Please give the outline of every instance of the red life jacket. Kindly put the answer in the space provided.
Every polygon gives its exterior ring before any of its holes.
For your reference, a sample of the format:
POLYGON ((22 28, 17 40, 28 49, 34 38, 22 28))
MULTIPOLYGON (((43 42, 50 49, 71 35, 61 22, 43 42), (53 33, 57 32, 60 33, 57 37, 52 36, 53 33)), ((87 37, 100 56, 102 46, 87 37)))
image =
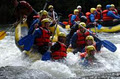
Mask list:
POLYGON ((119 10, 116 9, 112 10, 115 15, 118 15, 118 11, 119 10))
POLYGON ((84 53, 80 53, 80 58, 85 58, 87 54, 86 52, 82 52, 84 53))
POLYGON ((87 22, 87 24, 91 22, 90 19, 90 15, 91 13, 90 12, 86 12, 87 22))
POLYGON ((60 42, 59 41, 60 47, 60 49, 59 50, 54 52, 51 54, 53 59, 58 60, 58 59, 62 59, 62 58, 67 56, 66 49, 67 51, 67 49, 66 45, 60 42))
POLYGON ((105 10, 102 12, 103 16, 103 21, 106 21, 113 20, 113 18, 109 16, 107 16, 107 14, 108 10, 105 10))
POLYGON ((36 45, 41 46, 48 44, 50 41, 50 31, 45 29, 41 27, 40 28, 42 31, 42 35, 38 38, 35 39, 36 45))
POLYGON ((102 10, 98 11, 99 10, 96 10, 97 14, 95 17, 95 19, 99 19, 97 20, 102 19, 102 10))
POLYGON ((78 33, 81 31, 77 30, 77 37, 78 37, 76 42, 77 46, 77 47, 81 47, 85 46, 86 43, 85 38, 89 35, 91 34, 88 32, 83 33, 85 34, 78 33))
MULTIPOLYGON (((72 25, 71 20, 71 16, 74 14, 69 14, 68 17, 69 17, 69 21, 68 22, 71 27, 72 25)), ((74 21, 80 21, 80 19, 77 15, 74 21)))

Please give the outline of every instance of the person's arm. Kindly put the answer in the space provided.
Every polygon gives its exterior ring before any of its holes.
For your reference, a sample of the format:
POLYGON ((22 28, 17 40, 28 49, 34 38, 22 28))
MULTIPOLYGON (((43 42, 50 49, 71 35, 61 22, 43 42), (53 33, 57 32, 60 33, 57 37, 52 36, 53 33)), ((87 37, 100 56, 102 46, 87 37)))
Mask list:
POLYGON ((76 15, 72 15, 71 18, 71 23, 74 24, 75 24, 76 15))
POLYGON ((115 19, 120 19, 120 17, 116 15, 111 11, 108 11, 107 16, 113 17, 115 19))
POLYGON ((91 22, 95 22, 95 17, 92 13, 90 16, 90 18, 91 22))
POLYGON ((37 28, 34 33, 33 36, 34 34, 35 38, 37 38, 41 36, 42 34, 42 30, 39 28, 37 28))
POLYGON ((75 32, 70 40, 70 44, 71 44, 73 48, 76 47, 77 34, 76 32, 75 32))
POLYGON ((35 28, 35 26, 34 28, 35 24, 39 23, 39 19, 35 19, 34 21, 33 19, 32 25, 31 23, 30 28, 28 32, 28 35, 33 33, 33 32, 35 28))

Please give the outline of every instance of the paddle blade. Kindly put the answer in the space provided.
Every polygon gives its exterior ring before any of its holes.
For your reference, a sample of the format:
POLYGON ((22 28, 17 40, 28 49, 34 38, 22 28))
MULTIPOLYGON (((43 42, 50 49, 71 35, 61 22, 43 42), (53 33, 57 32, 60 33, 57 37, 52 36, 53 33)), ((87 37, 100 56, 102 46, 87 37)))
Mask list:
POLYGON ((24 50, 29 51, 31 48, 34 42, 34 36, 32 35, 28 35, 24 37, 18 41, 19 46, 20 45, 24 45, 24 50))
POLYGON ((100 30, 102 27, 102 25, 98 24, 98 29, 100 30))
POLYGON ((24 37, 19 40, 18 43, 20 46, 24 44, 24 43, 29 37, 29 35, 28 35, 24 37))
POLYGON ((6 32, 5 31, 1 31, 0 34, 0 40, 4 39, 6 35, 6 32))
POLYGON ((24 44, 24 50, 29 51, 33 45, 34 43, 34 36, 33 35, 29 35, 29 37, 23 42, 24 44))
POLYGON ((42 60, 45 61, 52 59, 51 58, 51 54, 50 53, 52 52, 48 51, 42 56, 42 60))
POLYGON ((112 52, 114 52, 118 49, 117 48, 114 44, 109 41, 105 40, 103 40, 102 43, 104 47, 105 47, 112 52))

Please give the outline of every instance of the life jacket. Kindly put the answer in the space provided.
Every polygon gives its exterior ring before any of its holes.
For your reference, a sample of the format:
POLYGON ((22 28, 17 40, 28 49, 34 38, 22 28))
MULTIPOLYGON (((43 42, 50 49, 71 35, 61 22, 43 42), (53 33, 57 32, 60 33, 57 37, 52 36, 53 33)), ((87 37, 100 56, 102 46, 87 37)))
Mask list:
POLYGON ((85 34, 81 34, 79 30, 77 30, 77 38, 78 36, 76 43, 78 48, 79 47, 84 47, 86 43, 85 38, 89 35, 91 34, 88 32, 83 33, 85 34))
MULTIPOLYGON (((74 25, 71 23, 71 16, 74 14, 69 14, 68 17, 69 17, 69 21, 68 22, 70 26, 74 25)), ((80 19, 77 15, 74 21, 80 21, 80 19)))
POLYGON ((90 12, 86 12, 87 22, 88 25, 91 21, 90 18, 90 16, 91 13, 90 12))
POLYGON ((113 20, 113 18, 109 16, 107 16, 108 10, 105 10, 102 12, 103 16, 103 21, 106 21, 113 20))
POLYGON ((97 14, 95 17, 95 19, 99 19, 98 20, 102 19, 102 10, 98 11, 99 10, 96 10, 97 14))
POLYGON ((119 10, 116 9, 112 10, 115 15, 118 15, 118 11, 119 10))
POLYGON ((86 57, 87 53, 85 52, 81 53, 80 52, 80 57, 81 59, 86 57))
POLYGON ((48 45, 48 44, 50 41, 50 31, 45 29, 41 27, 40 28, 42 31, 42 35, 38 38, 35 39, 36 45, 40 46, 47 45, 48 45))
POLYGON ((59 50, 54 52, 51 54, 53 59, 58 60, 58 59, 62 59, 62 58, 67 56, 66 49, 67 51, 67 49, 66 45, 60 42, 59 41, 60 47, 60 49, 59 50))

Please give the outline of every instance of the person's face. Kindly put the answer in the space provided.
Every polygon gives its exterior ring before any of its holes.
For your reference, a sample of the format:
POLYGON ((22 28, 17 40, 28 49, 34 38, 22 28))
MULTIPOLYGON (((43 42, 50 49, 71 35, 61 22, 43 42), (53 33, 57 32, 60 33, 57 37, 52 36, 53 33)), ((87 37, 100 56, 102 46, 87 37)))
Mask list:
POLYGON ((90 56, 94 56, 96 51, 95 50, 91 50, 91 52, 90 50, 88 55, 90 56))
POLYGON ((96 11, 94 9, 93 14, 96 14, 96 11))
POLYGON ((112 7, 111 6, 111 10, 114 10, 116 8, 112 7))
POLYGON ((80 32, 84 33, 85 31, 85 29, 81 27, 80 28, 80 32))
POLYGON ((47 18, 47 15, 42 15, 42 19, 47 18))
POLYGON ((97 10, 101 10, 101 7, 98 7, 97 10))
POLYGON ((50 8, 50 11, 53 11, 53 8, 50 8))
POLYGON ((60 36, 58 37, 60 38, 58 38, 60 42, 65 43, 66 41, 66 37, 60 36))
POLYGON ((93 43, 93 41, 91 40, 86 40, 87 45, 92 45, 93 43))
POLYGON ((80 13, 82 9, 80 8, 78 8, 78 9, 80 13))
POLYGON ((48 28, 49 30, 50 22, 46 22, 44 27, 48 28))
POLYGON ((79 15, 79 12, 75 12, 75 15, 79 15))

